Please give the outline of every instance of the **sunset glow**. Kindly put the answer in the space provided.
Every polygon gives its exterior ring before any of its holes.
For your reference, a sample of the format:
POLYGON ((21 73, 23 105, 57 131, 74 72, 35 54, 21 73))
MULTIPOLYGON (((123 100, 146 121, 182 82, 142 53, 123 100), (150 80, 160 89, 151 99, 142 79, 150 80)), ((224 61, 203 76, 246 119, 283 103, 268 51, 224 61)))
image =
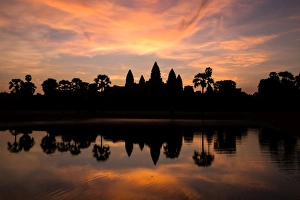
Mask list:
POLYGON ((259 80, 267 77, 270 71, 289 71, 296 75, 300 73, 300 27, 300 2, 295 0, 281 0, 277 1, 267 0, 188 0, 130 0, 126 1, 108 0, 13 0, 9 2, 0 0, 0 91, 9 92, 8 85, 9 81, 14 78, 24 79, 26 74, 31 74, 37 88, 36 92, 43 93, 41 83, 48 78, 54 78, 58 81, 64 79, 80 78, 84 81, 91 83, 98 74, 107 74, 114 85, 124 86, 127 72, 131 68, 136 83, 142 74, 148 80, 153 63, 157 61, 162 74, 165 83, 169 72, 173 68, 176 74, 180 74, 184 85, 192 85, 193 76, 210 66, 213 70, 213 79, 218 80, 230 79, 236 81, 238 87, 250 94, 256 93, 259 80))

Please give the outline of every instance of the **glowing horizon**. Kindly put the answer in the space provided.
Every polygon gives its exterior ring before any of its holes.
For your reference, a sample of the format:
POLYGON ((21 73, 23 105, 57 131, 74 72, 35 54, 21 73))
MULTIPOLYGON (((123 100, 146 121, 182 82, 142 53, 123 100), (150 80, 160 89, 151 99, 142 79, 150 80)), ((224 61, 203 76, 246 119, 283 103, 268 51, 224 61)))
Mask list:
POLYGON ((239 88, 250 94, 256 92, 259 80, 268 76, 269 72, 289 71, 295 75, 299 75, 300 25, 300 3, 292 0, 285 1, 259 0, 250 1, 244 0, 192 0, 188 1, 180 0, 131 0, 124 2, 115 0, 107 1, 87 0, 14 0, 9 3, 0 0, 0 49, 2 53, 0 59, 0 92, 8 91, 9 81, 14 78, 24 78, 27 73, 32 75, 32 81, 37 87, 36 93, 43 93, 41 83, 48 78, 53 78, 59 81, 63 79, 71 80, 76 77, 90 83, 99 74, 107 74, 114 85, 124 86, 127 72, 131 69, 137 83, 142 74, 148 81, 153 64, 156 60, 161 70, 163 81, 166 82, 169 71, 173 68, 176 74, 180 74, 184 85, 192 85, 192 80, 195 74, 202 72, 208 67, 213 68, 213 77, 215 81, 229 79, 234 80, 239 88))

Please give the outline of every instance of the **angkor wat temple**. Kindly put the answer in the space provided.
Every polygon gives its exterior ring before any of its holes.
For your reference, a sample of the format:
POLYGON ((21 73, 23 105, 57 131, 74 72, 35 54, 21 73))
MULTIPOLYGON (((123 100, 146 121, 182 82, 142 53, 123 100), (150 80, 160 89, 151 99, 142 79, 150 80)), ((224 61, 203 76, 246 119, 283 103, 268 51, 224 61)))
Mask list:
POLYGON ((193 86, 185 86, 183 91, 183 85, 182 80, 180 75, 176 76, 176 75, 173 69, 170 70, 166 83, 164 83, 161 77, 160 69, 156 61, 152 68, 150 77, 147 82, 142 74, 138 83, 135 83, 133 74, 130 69, 127 74, 125 83, 125 87, 113 86, 115 87, 111 88, 114 93, 118 91, 115 90, 122 90, 127 94, 124 96, 141 96, 156 97, 171 96, 178 95, 184 91, 188 92, 193 93, 193 86))

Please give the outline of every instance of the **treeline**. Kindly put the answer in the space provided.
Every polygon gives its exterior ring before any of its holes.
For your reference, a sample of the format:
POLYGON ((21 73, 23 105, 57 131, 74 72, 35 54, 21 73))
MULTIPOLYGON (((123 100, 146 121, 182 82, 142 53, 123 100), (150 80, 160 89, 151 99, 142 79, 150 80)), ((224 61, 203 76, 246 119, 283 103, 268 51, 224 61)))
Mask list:
POLYGON ((204 72, 196 74, 192 81, 194 85, 183 87, 180 75, 176 76, 175 72, 171 68, 166 84, 162 81, 159 68, 156 61, 151 72, 150 78, 147 82, 142 75, 139 82, 135 83, 133 74, 130 69, 126 77, 125 86, 111 86, 110 77, 104 74, 100 74, 95 78, 93 83, 88 83, 83 81, 79 78, 73 78, 71 81, 67 80, 62 80, 58 81, 53 78, 49 78, 41 84, 44 95, 38 94, 34 95, 36 87, 32 80, 31 75, 25 75, 25 81, 18 79, 12 79, 9 83, 10 93, 1 93, 0 98, 1 102, 1 109, 13 109, 60 110, 87 110, 91 112, 110 110, 168 110, 172 112, 183 110, 192 111, 260 111, 267 110, 272 111, 299 110, 300 90, 300 74, 296 76, 287 71, 281 72, 270 72, 269 77, 261 80, 258 84, 258 91, 252 95, 242 92, 242 88, 236 88, 236 83, 231 80, 214 81, 211 68, 206 68, 204 72), (196 87, 201 87, 201 92, 193 92, 196 87))

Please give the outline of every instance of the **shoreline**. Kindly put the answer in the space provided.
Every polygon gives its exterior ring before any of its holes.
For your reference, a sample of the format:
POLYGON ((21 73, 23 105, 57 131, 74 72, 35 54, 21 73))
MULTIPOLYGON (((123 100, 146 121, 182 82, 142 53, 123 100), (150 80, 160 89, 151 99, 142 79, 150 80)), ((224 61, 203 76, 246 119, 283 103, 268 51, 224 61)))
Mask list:
POLYGON ((263 127, 272 129, 276 131, 286 133, 292 135, 300 136, 300 132, 298 126, 300 121, 299 112, 209 112, 187 111, 179 111, 172 113, 168 111, 110 111, 91 113, 84 111, 16 111, 18 110, 10 111, 0 111, 0 129, 27 126, 35 127, 56 126, 61 126, 65 125, 72 126, 96 126, 100 127, 119 126, 120 128, 134 126, 138 127, 149 126, 147 127, 165 128, 168 126, 172 126, 176 128, 185 127, 196 128, 194 127, 217 126, 227 126, 239 125, 252 127, 263 127))
POLYGON ((0 123, 0 128, 7 128, 5 129, 14 128, 29 128, 42 129, 46 127, 56 127, 67 128, 65 127, 80 128, 84 127, 93 128, 109 128, 113 129, 132 128, 148 128, 152 129, 167 128, 175 129, 180 128, 187 128, 191 129, 195 128, 212 127, 217 127, 221 126, 223 127, 234 126, 253 127, 257 127, 257 124, 248 121, 240 120, 226 120, 192 119, 153 119, 121 118, 93 118, 91 119, 63 120, 57 121, 42 121, 20 122, 16 122, 0 123))

